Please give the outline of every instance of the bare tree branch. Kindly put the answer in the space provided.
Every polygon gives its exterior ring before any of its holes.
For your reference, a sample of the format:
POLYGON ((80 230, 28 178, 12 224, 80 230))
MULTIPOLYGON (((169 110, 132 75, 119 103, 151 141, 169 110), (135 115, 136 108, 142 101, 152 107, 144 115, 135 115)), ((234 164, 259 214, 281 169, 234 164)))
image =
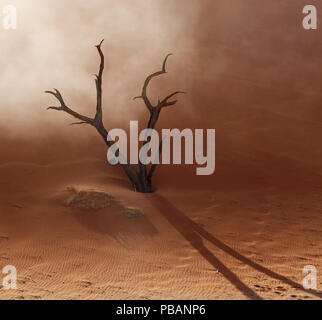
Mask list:
POLYGON ((176 104, 178 100, 171 101, 167 101, 171 98, 178 94, 184 94, 186 93, 181 91, 177 91, 169 95, 160 102, 159 100, 159 105, 160 103, 161 107, 166 107, 171 106, 176 104))
MULTIPOLYGON (((162 65, 162 70, 159 71, 152 74, 147 77, 144 83, 142 91, 142 95, 133 99, 137 99, 141 98, 144 102, 150 113, 150 118, 147 127, 149 129, 154 129, 159 117, 161 110, 165 107, 172 106, 176 104, 178 100, 168 101, 173 97, 179 94, 183 94, 185 92, 179 91, 170 94, 162 100, 159 99, 157 105, 153 106, 147 95, 147 89, 152 79, 166 73, 166 66, 168 59, 172 54, 168 54, 165 58, 162 65)), ((150 169, 149 174, 147 171, 147 166, 139 162, 139 175, 143 182, 144 181, 149 185, 151 185, 151 180, 154 173, 158 165, 153 164, 150 169)), ((151 141, 144 141, 143 146, 148 145, 151 141)), ((161 141, 159 149, 159 153, 161 153, 162 145, 161 141)))
POLYGON ((74 123, 69 124, 71 125, 76 125, 89 124, 88 122, 78 122, 74 123))
MULTIPOLYGON (((61 94, 58 89, 53 89, 53 91, 46 91, 46 93, 53 95, 60 103, 60 107, 52 106, 46 109, 50 110, 63 111, 69 114, 79 120, 81 121, 71 124, 76 125, 89 124, 95 127, 107 146, 110 147, 115 143, 107 140, 108 132, 105 128, 102 119, 102 80, 104 68, 104 56, 101 47, 103 40, 96 47, 100 56, 100 63, 99 72, 95 79, 97 94, 96 116, 93 119, 86 116, 80 114, 76 112, 67 106, 61 94)), ((141 192, 148 192, 149 190, 145 188, 139 178, 138 173, 134 166, 128 163, 121 165, 125 173, 131 182, 135 189, 141 192)))
POLYGON ((55 89, 52 91, 46 91, 46 93, 53 95, 60 103, 61 107, 49 107, 48 110, 50 109, 59 111, 63 111, 82 121, 73 124, 81 124, 102 125, 102 79, 104 68, 104 56, 102 51, 101 46, 104 40, 104 38, 100 43, 100 44, 95 46, 99 53, 101 62, 100 63, 99 71, 98 75, 95 75, 95 79, 97 95, 97 99, 96 114, 94 119, 87 117, 76 112, 69 108, 66 104, 59 90, 55 89))
POLYGON ((71 109, 66 105, 62 96, 58 89, 54 89, 54 91, 46 91, 44 92, 53 95, 60 103, 60 107, 51 107, 47 108, 47 110, 51 110, 63 111, 69 114, 85 123, 91 124, 92 125, 94 124, 94 120, 86 116, 80 114, 76 112, 71 109))
POLYGON ((105 61, 104 63, 104 57, 103 53, 101 49, 101 46, 104 40, 104 38, 100 43, 100 44, 96 46, 97 49, 99 53, 101 61, 100 63, 99 72, 95 79, 97 95, 97 102, 95 120, 98 121, 100 123, 102 123, 102 84, 103 80, 102 80, 104 68, 105 61))
POLYGON ((148 86, 152 79, 158 76, 162 75, 166 73, 166 64, 168 59, 172 54, 168 54, 163 61, 162 70, 154 73, 148 76, 145 81, 143 87, 141 96, 136 97, 133 99, 143 99, 144 102, 149 111, 152 112, 152 111, 154 107, 147 96, 147 90, 148 86))

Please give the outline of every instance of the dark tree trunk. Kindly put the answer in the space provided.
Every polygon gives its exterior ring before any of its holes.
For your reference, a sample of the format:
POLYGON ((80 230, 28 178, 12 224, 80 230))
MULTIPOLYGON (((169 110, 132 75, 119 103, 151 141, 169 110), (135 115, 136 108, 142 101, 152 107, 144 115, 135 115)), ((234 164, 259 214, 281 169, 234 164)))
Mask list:
POLYGON ((139 184, 140 185, 136 186, 136 191, 142 193, 152 193, 153 191, 151 181, 146 177, 138 175, 139 179, 139 184))

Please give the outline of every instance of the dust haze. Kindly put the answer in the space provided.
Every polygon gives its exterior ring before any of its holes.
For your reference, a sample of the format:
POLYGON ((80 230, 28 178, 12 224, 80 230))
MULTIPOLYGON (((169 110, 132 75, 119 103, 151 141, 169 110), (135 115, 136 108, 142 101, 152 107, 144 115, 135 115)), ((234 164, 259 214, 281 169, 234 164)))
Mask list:
POLYGON ((151 87, 150 94, 154 101, 172 90, 185 90, 187 94, 181 97, 178 105, 163 112, 158 126, 165 128, 178 127, 217 128, 219 158, 236 153, 243 155, 259 151, 291 157, 319 165, 321 154, 316 147, 322 114, 320 106, 321 102, 320 85, 322 79, 321 60, 320 31, 306 32, 302 27, 302 10, 307 1, 282 0, 263 4, 255 0, 177 1, 163 0, 82 1, 63 2, 28 0, 11 1, 18 8, 18 25, 15 31, 0 31, 2 47, 1 79, 0 86, 2 113, 0 120, 2 130, 8 139, 22 139, 26 142, 39 141, 41 145, 54 144, 77 147, 79 140, 93 148, 102 146, 92 128, 67 126, 74 121, 68 115, 45 110, 47 106, 55 105, 57 101, 43 92, 54 87, 61 89, 68 106, 91 117, 95 110, 95 88, 93 76, 97 71, 99 60, 94 46, 104 37, 105 41, 103 49, 106 57, 106 66, 104 78, 104 115, 106 128, 121 127, 127 129, 130 120, 140 119, 142 126, 146 123, 147 114, 143 102, 131 100, 140 93, 143 81, 148 74, 159 69, 164 56, 171 51, 174 55, 169 61, 167 75, 154 81, 151 87), (300 125, 302 120, 313 124, 307 128, 300 125))
MULTIPOLYGON (((58 87, 71 107, 90 115, 95 111, 95 94, 94 76, 98 68, 99 59, 94 45, 105 39, 103 51, 106 57, 106 66, 104 84, 105 115, 114 126, 112 119, 121 119, 124 123, 124 115, 135 119, 143 108, 139 103, 133 102, 132 98, 140 93, 145 76, 160 68, 166 53, 173 52, 175 56, 169 64, 170 80, 179 72, 176 68, 184 68, 183 58, 194 48, 193 26, 185 22, 193 19, 197 8, 194 4, 182 14, 173 1, 93 1, 89 5, 88 1, 77 1, 73 3, 30 0, 13 2, 18 8, 18 23, 16 31, 1 31, 2 55, 1 89, 2 105, 7 111, 1 118, 1 124, 5 126, 11 118, 7 129, 15 133, 33 128, 37 125, 45 123, 62 128, 67 116, 45 112, 43 108, 54 102, 47 96, 43 94, 44 90, 58 87)), ((176 86, 184 86, 185 81, 179 77, 176 86)))
MULTIPOLYGON (((321 282, 317 290, 303 290, 303 267, 313 265, 320 276, 322 268, 321 244, 322 138, 322 65, 321 24, 317 30, 304 31, 302 10, 309 0, 96 0, 88 1, 10 0, 18 9, 17 31, 0 30, 1 55, 0 90, 1 107, 0 124, 0 269, 5 264, 16 266, 18 274, 18 290, 0 290, 0 299, 142 299, 147 300, 190 299, 288 299, 322 299, 321 282), (216 173, 211 176, 197 177, 193 166, 159 166, 153 177, 153 194, 136 193, 121 168, 107 165, 106 146, 92 127, 68 125, 75 120, 65 113, 45 109, 58 102, 43 91, 58 87, 69 107, 89 117, 96 112, 94 75, 98 69, 99 59, 95 46, 103 37, 106 62, 103 88, 104 122, 107 129, 129 127, 130 120, 138 120, 143 128, 149 116, 143 102, 132 98, 140 94, 146 75, 159 70, 166 54, 173 53, 168 62, 167 74, 153 81, 148 93, 154 101, 176 90, 186 91, 175 106, 163 109, 156 128, 216 129, 216 173), (123 209, 139 212, 140 216, 127 217, 123 209), (106 203, 94 203, 97 192, 106 203), (92 202, 81 203, 79 195, 92 202)), ((322 6, 313 0, 321 17, 322 6)), ((0 0, 2 6, 8 1, 0 0)))

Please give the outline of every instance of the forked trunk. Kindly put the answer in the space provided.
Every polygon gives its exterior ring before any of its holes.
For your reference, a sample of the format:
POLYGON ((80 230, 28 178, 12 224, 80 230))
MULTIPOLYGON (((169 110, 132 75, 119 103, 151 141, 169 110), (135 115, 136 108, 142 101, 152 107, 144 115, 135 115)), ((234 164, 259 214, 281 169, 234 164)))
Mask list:
MULTIPOLYGON (((76 125, 88 124, 96 128, 96 129, 108 147, 112 146, 113 142, 107 140, 108 132, 105 128, 103 123, 102 100, 102 86, 104 66, 104 56, 101 47, 103 40, 96 47, 100 56, 100 62, 99 71, 95 78, 97 97, 96 113, 94 118, 87 117, 78 113, 67 106, 59 90, 55 89, 52 91, 46 91, 46 93, 53 95, 60 103, 60 107, 49 107, 49 109, 66 112, 81 122, 72 123, 76 125)), ((153 129, 159 118, 160 113, 162 109, 176 104, 178 100, 168 101, 173 97, 184 92, 177 91, 169 95, 162 100, 158 100, 157 106, 152 104, 147 96, 147 88, 151 80, 156 77, 166 73, 166 64, 168 59, 171 54, 168 54, 165 59, 162 66, 162 70, 159 71, 152 74, 147 77, 144 83, 141 96, 135 98, 133 99, 142 98, 150 114, 150 119, 148 125, 148 129, 153 129)), ((133 165, 129 164, 121 164, 123 169, 135 190, 136 191, 142 193, 152 193, 152 177, 156 169, 157 165, 153 164, 148 172, 147 165, 140 164, 138 172, 133 165)), ((161 154, 162 146, 162 142, 160 144, 159 151, 161 154)), ((145 144, 149 144, 148 140, 145 144)))
POLYGON ((124 171, 131 182, 133 187, 136 192, 145 193, 151 193, 153 192, 152 188, 151 177, 145 174, 141 174, 144 172, 135 170, 133 166, 129 165, 121 165, 124 171))

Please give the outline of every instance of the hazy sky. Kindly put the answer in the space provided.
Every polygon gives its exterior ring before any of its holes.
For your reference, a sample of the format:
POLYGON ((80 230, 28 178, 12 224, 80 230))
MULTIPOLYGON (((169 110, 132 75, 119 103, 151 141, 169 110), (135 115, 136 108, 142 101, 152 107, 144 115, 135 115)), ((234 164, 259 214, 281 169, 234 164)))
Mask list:
MULTIPOLYGON (((89 114, 93 113, 95 104, 95 88, 93 75, 97 72, 99 59, 94 45, 105 39, 103 48, 106 58, 106 68, 104 82, 105 111, 113 117, 126 113, 136 115, 140 109, 136 108, 140 102, 133 102, 132 98, 139 94, 145 76, 161 67, 162 60, 167 53, 172 52, 176 54, 169 62, 169 71, 176 65, 182 68, 182 62, 185 57, 194 47, 193 26, 185 21, 192 19, 199 9, 195 5, 185 6, 183 15, 178 9, 174 1, 126 0, 95 0, 90 2, 85 0, 69 1, 20 0, 10 2, 18 7, 18 25, 15 31, 0 30, 1 54, 2 58, 0 88, 2 108, 6 110, 0 120, 3 126, 14 116, 14 122, 24 126, 35 121, 49 121, 62 122, 67 116, 44 112, 44 106, 52 104, 53 99, 43 94, 44 90, 55 87, 60 88, 69 104, 77 109, 89 114)), ((184 84, 184 78, 177 85, 184 84)))
POLYGON ((133 119, 146 110, 140 101, 132 101, 132 97, 138 95, 146 75, 159 69, 164 56, 171 51, 175 54, 169 61, 168 67, 169 75, 153 83, 151 91, 155 99, 172 90, 186 90, 187 94, 175 108, 169 119, 170 124, 178 116, 184 118, 213 120, 215 125, 216 114, 211 111, 214 104, 234 104, 237 109, 246 104, 288 112, 288 107, 278 105, 288 99, 309 99, 315 101, 321 98, 320 91, 322 78, 321 63, 322 56, 321 31, 304 31, 302 27, 302 8, 308 2, 303 0, 275 0, 268 2, 255 0, 92 0, 58 1, 46 0, 0 0, 1 7, 9 3, 18 6, 18 25, 15 31, 0 30, 1 56, 0 94, 2 112, 0 118, 0 125, 8 129, 11 134, 21 134, 20 128, 32 135, 37 134, 36 126, 47 124, 61 129, 74 120, 61 113, 45 112, 45 107, 53 105, 55 101, 43 92, 54 87, 59 88, 70 106, 89 115, 93 114, 95 107, 95 90, 93 75, 97 70, 99 60, 94 45, 105 37, 103 49, 106 57, 106 67, 104 79, 104 109, 108 127, 114 127, 123 121, 133 119))

